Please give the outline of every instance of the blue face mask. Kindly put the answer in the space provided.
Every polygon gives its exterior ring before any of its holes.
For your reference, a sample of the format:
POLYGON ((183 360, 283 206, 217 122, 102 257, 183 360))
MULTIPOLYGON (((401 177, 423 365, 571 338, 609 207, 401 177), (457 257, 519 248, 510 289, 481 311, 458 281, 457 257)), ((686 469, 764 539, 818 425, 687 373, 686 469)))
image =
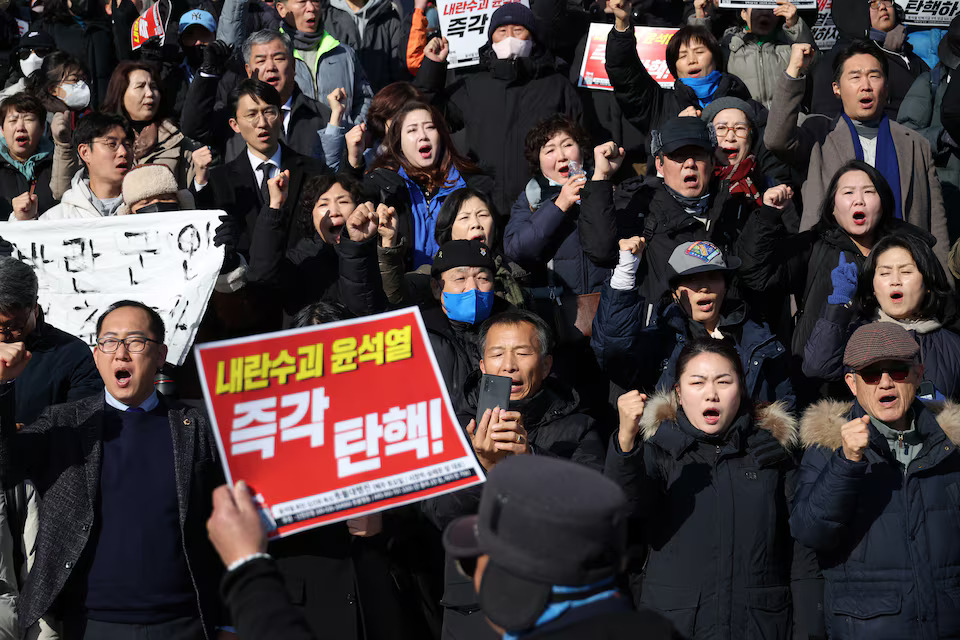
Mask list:
POLYGON ((485 320, 490 316, 494 301, 494 292, 484 292, 474 289, 457 294, 442 292, 443 303, 449 319, 473 325, 485 320))

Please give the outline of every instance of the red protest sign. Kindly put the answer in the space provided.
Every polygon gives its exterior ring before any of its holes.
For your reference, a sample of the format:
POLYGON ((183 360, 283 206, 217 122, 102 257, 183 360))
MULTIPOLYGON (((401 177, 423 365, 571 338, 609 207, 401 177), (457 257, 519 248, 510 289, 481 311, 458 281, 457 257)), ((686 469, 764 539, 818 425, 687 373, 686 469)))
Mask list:
MULTIPOLYGON (((665 60, 666 45, 678 29, 670 28, 636 26, 635 30, 637 41, 637 51, 642 63, 651 76, 661 87, 672 88, 675 80, 670 73, 665 60)), ((605 51, 608 33, 613 27, 609 24, 593 23, 590 28, 586 47, 579 75, 578 86, 591 89, 613 90, 605 68, 605 51)))
POLYGON ((139 49, 150 37, 159 36, 163 40, 165 32, 163 22, 160 15, 160 3, 156 2, 145 13, 137 18, 132 25, 131 34, 131 45, 133 50, 139 49))
POLYGON ((455 417, 417 307, 382 314, 319 326, 198 345, 195 350, 205 397, 228 482, 244 479, 256 492, 267 519, 276 525, 279 536, 428 498, 483 482, 483 473, 455 417))

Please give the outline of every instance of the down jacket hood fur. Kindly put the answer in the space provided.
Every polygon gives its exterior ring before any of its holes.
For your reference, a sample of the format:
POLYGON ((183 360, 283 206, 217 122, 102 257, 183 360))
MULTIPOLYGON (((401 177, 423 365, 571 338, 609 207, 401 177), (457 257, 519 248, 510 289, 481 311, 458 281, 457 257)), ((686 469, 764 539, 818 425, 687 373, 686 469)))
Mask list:
MULTIPOLYGON (((842 446, 841 427, 849 421, 848 417, 854 403, 831 400, 823 400, 805 410, 800 422, 800 440, 805 449, 818 446, 831 450, 836 450, 842 446)), ((937 423, 951 442, 960 447, 960 405, 950 401, 937 405, 927 405, 928 409, 935 414, 937 423)))
MULTIPOLYGON (((753 413, 754 421, 758 429, 767 431, 786 449, 791 449, 798 441, 797 421, 790 413, 782 401, 769 404, 755 406, 753 413)), ((644 441, 649 441, 657 431, 662 423, 676 421, 678 414, 678 405, 676 395, 672 392, 659 392, 649 397, 640 421, 640 432, 644 441)), ((958 409, 958 422, 960 422, 960 409, 958 409)))

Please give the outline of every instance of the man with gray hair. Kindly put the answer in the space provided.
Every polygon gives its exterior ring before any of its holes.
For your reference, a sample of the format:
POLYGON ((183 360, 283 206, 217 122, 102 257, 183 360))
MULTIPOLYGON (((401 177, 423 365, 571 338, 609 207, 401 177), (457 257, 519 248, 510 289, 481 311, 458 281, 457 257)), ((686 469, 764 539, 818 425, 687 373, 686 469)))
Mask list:
MULTIPOLYGON (((15 420, 20 425, 33 423, 46 407, 102 393, 103 383, 95 365, 90 348, 83 341, 47 323, 38 304, 38 280, 33 268, 12 257, 0 257, 0 341, 6 343, 23 342, 34 355, 23 372, 15 403, 15 420)), ((14 638, 18 634, 14 602, 27 567, 32 563, 31 549, 37 532, 38 512, 35 492, 32 485, 21 483, 3 489, 0 499, 4 502, 0 508, 0 625, 0 634, 7 631, 14 638)))
MULTIPOLYGON (((330 99, 333 109, 305 95, 294 80, 295 62, 290 37, 282 32, 271 30, 261 30, 250 35, 242 45, 245 76, 259 79, 274 87, 280 95, 282 103, 282 123, 280 138, 287 146, 301 154, 325 161, 328 166, 337 166, 342 148, 343 129, 340 125, 345 110, 340 100, 330 99)), ((187 93, 181 119, 181 128, 185 135, 218 150, 227 162, 239 156, 245 148, 244 140, 230 129, 228 97, 231 90, 242 79, 238 74, 226 70, 226 61, 213 56, 202 67, 187 93)), ((228 46, 218 42, 217 50, 228 51, 228 46)))
POLYGON ((61 330, 46 322, 38 302, 38 280, 33 268, 14 258, 0 258, 0 343, 24 342, 34 356, 20 378, 20 387, 16 400, 16 419, 18 423, 27 424, 34 421, 46 407, 87 397, 102 390, 103 384, 93 360, 90 347, 78 338, 61 330))

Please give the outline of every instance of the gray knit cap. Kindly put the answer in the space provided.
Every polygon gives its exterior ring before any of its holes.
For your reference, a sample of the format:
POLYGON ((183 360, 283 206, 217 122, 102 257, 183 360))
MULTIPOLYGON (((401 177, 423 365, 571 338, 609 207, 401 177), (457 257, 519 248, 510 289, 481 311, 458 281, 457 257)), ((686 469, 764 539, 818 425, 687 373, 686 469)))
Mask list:
POLYGON ((726 109, 738 109, 745 113, 749 121, 752 128, 756 128, 754 121, 756 117, 755 109, 751 104, 744 100, 733 96, 726 96, 713 101, 705 108, 701 111, 701 119, 706 123, 710 124, 719 112, 726 109))

